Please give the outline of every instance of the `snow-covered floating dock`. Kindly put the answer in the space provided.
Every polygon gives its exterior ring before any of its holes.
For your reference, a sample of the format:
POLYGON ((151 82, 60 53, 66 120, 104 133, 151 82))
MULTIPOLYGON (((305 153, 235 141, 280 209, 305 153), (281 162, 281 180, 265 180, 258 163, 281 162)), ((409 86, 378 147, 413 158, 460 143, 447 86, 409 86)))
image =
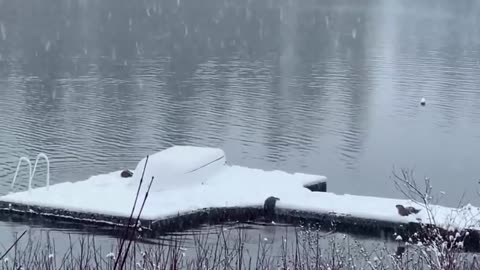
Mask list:
POLYGON ((431 224, 428 213, 433 213, 437 227, 448 229, 480 231, 480 209, 469 205, 460 209, 432 205, 429 211, 409 200, 349 195, 338 195, 326 191, 326 176, 278 171, 267 171, 227 164, 225 152, 220 149, 188 146, 174 146, 165 150, 153 154, 139 162, 131 177, 121 177, 121 171, 93 176, 86 180, 77 182, 65 182, 47 186, 9 194, 0 197, 0 211, 13 215, 32 215, 54 220, 68 220, 73 222, 114 225, 124 225, 131 215, 142 173, 145 169, 142 186, 133 217, 137 216, 150 181, 154 177, 149 194, 140 216, 142 230, 153 231, 163 231, 174 230, 196 225, 213 220, 220 222, 229 220, 254 219, 264 214, 264 201, 272 195, 280 199, 276 202, 275 217, 294 223, 299 220, 308 220, 323 224, 334 223, 368 230, 408 228, 420 224, 431 224), (398 204, 422 209, 419 213, 401 217, 396 208, 398 204))

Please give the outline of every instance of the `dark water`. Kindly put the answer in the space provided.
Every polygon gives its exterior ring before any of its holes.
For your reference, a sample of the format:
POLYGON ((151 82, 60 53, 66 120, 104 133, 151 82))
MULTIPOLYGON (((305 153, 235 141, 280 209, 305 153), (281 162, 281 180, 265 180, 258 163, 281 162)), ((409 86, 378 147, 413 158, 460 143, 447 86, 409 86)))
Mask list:
MULTIPOLYGON (((171 143, 223 147, 231 163, 259 168, 322 174, 329 177, 329 190, 340 193, 400 197, 390 178, 393 166, 414 168, 419 178, 430 177, 436 191, 446 191, 441 201, 447 205, 456 205, 465 191, 464 200, 478 203, 478 189, 480 150, 480 27, 480 5, 474 1, 356 1, 190 0, 144 1, 106 0, 0 1, 0 194, 8 192, 19 156, 34 157, 42 151, 51 159, 51 182, 83 180, 92 175, 135 166, 138 160, 147 154, 163 149, 171 143), (426 97, 427 106, 420 107, 419 100, 426 97)), ((42 186, 45 170, 42 166, 33 181, 42 186)), ((26 179, 24 173, 21 182, 16 189, 25 189, 26 179)))

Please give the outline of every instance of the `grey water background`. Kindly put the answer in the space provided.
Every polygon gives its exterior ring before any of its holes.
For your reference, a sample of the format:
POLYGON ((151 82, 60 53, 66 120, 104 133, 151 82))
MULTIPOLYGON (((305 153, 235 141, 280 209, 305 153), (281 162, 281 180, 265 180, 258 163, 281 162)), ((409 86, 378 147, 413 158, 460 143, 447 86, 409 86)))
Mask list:
MULTIPOLYGON (((401 197, 390 179, 393 167, 414 169, 420 181, 426 176, 430 177, 436 193, 444 190, 440 203, 454 207, 461 200, 479 204, 480 109, 479 4, 475 1, 318 0, 292 1, 255 0, 144 0, 140 1, 102 0, 5 1, 0 0, 0 194, 8 193, 19 156, 35 157, 39 152, 47 153, 51 163, 51 179, 53 183, 83 180, 93 175, 134 167, 143 156, 166 148, 171 143, 219 147, 224 149, 231 163, 251 167, 326 175, 329 179, 328 188, 332 192, 389 197, 401 197), (418 104, 423 96, 427 101, 425 108, 418 104)), ((45 167, 40 166, 34 180, 34 186, 44 185, 45 167)), ((26 171, 24 167, 15 190, 26 189, 26 171)), ((14 223, 1 223, 6 227, 21 226, 14 223)))

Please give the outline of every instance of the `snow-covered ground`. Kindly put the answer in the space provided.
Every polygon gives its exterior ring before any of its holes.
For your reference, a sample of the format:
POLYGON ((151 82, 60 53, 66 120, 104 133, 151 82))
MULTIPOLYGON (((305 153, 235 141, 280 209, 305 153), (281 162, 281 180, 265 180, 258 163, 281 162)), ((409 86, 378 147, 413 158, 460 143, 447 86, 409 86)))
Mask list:
MULTIPOLYGON (((304 185, 326 181, 326 177, 299 173, 288 173, 281 171, 269 171, 226 164, 225 154, 221 149, 184 146, 176 146, 149 156, 139 200, 143 201, 144 195, 151 178, 155 177, 147 200, 140 218, 147 220, 158 220, 204 208, 262 206, 268 196, 278 196, 277 208, 299 210, 322 214, 331 213, 361 218, 403 223, 421 221, 429 224, 428 212, 424 207, 408 200, 350 195, 340 195, 328 192, 310 192, 304 185), (420 208, 421 212, 408 216, 400 216, 397 211, 396 204, 420 208)), ((86 180, 73 183, 67 182, 21 192, 13 193, 0 197, 0 201, 30 205, 56 208, 72 211, 126 217, 130 215, 146 159, 142 159, 134 171, 134 176, 130 178, 122 178, 119 171, 93 176, 86 180)), ((437 206, 430 206, 438 226, 468 227, 480 230, 480 208, 468 205, 460 209, 437 206)))

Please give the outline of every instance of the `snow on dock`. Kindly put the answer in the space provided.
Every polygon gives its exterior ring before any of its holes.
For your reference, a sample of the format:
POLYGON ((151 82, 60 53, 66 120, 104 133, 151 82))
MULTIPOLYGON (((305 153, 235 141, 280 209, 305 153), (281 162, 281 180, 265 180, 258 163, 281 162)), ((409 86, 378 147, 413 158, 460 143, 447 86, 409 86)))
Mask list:
MULTIPOLYGON (((140 161, 130 178, 121 177, 121 171, 93 176, 86 180, 77 182, 66 182, 16 193, 11 193, 0 197, 0 205, 17 205, 53 209, 74 213, 79 213, 126 218, 130 216, 144 167, 145 171, 143 183, 138 202, 142 202, 150 179, 154 177, 149 195, 139 219, 154 222, 189 214, 204 209, 229 208, 262 208, 267 197, 274 196, 280 199, 276 204, 276 208, 283 211, 302 211, 312 214, 350 217, 360 220, 374 220, 401 224, 412 223, 431 223, 427 210, 422 206, 409 200, 337 194, 326 192, 313 192, 306 186, 327 182, 326 176, 297 173, 289 173, 281 171, 267 171, 228 164, 224 153, 221 149, 187 146, 175 146, 149 156, 147 163, 145 158, 140 161), (396 204, 422 209, 419 213, 406 216, 399 215, 396 204)), ((430 212, 434 215, 437 227, 464 229, 480 230, 480 208, 469 205, 459 209, 433 205, 430 212)), ((1 210, 8 211, 4 206, 1 210)))
MULTIPOLYGON (((263 205, 265 198, 272 195, 280 196, 282 192, 300 188, 306 192, 311 192, 303 186, 327 182, 325 176, 296 173, 291 174, 281 171, 267 171, 238 166, 231 166, 226 163, 225 153, 221 149, 185 146, 175 146, 149 156, 139 201, 142 201, 151 176, 155 177, 147 200, 141 215, 141 219, 148 220, 162 219, 204 208, 263 205)), ((8 203, 60 209, 75 212, 90 213, 122 217, 129 217, 134 203, 136 194, 145 164, 146 157, 138 163, 132 178, 122 178, 119 171, 93 176, 86 180, 75 182, 66 182, 1 196, 0 201, 8 203)))

